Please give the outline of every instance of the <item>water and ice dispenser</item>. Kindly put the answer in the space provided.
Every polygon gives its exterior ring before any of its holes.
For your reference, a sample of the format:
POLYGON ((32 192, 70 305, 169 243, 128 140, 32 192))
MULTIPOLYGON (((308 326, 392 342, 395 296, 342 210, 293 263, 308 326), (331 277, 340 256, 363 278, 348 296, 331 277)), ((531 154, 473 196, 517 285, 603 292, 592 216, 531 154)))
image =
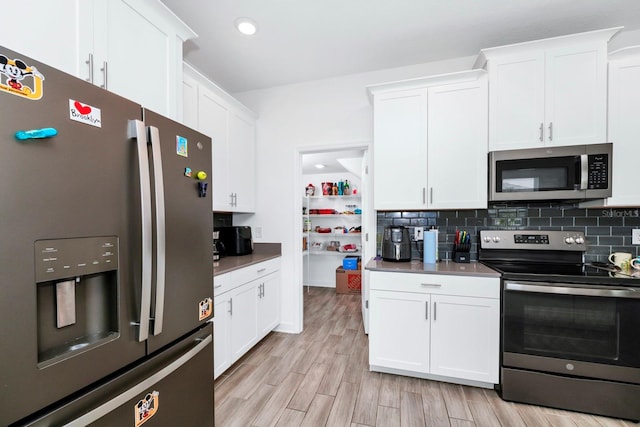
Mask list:
POLYGON ((118 337, 118 238, 113 236, 68 239, 40 240, 35 242, 35 273, 37 290, 38 366, 44 367, 118 337))

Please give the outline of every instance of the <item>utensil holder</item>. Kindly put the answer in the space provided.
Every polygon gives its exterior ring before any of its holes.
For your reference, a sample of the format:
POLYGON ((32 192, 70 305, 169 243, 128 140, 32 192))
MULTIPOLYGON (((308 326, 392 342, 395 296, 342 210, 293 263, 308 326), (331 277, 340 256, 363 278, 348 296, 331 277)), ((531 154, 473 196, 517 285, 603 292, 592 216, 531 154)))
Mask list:
POLYGON ((453 252, 453 261, 457 263, 470 263, 470 255, 471 243, 466 243, 464 244, 458 244, 454 245, 453 252))

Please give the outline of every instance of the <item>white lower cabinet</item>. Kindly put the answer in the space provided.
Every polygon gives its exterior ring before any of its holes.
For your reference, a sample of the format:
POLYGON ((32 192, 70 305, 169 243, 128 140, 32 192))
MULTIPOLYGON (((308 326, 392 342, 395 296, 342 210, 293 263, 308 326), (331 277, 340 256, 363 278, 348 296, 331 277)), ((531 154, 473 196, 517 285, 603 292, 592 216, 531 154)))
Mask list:
POLYGON ((369 361, 371 370, 488 387, 498 383, 499 361, 499 297, 500 291, 499 278, 487 277, 383 272, 371 271, 369 347, 369 361))
POLYGON ((216 378, 234 363, 277 326, 280 322, 280 258, 256 264, 218 276, 214 277, 214 378, 216 378))

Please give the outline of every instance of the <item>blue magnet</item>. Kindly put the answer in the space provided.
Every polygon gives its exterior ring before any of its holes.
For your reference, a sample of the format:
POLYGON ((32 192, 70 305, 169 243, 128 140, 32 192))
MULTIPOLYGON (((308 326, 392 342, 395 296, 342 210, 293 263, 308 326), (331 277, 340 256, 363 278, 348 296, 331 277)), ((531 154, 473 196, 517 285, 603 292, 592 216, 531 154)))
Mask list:
POLYGON ((187 167, 185 167, 184 175, 187 177, 191 177, 192 176, 192 172, 191 168, 187 167))
POLYGON ((19 131, 15 134, 16 139, 21 140, 36 139, 49 138, 57 135, 58 131, 54 128, 41 128, 43 129, 38 129, 19 131))

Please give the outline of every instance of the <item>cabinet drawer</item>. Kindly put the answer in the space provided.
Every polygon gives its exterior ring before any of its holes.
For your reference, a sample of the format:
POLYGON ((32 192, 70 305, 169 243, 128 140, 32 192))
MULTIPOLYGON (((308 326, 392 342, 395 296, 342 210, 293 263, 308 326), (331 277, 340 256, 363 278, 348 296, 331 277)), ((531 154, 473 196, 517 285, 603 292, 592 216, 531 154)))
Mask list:
POLYGON ((269 260, 255 264, 230 272, 231 280, 235 285, 241 285, 264 276, 272 273, 280 269, 280 258, 269 260))
POLYGON ((228 291, 232 288, 231 283, 232 283, 231 278, 231 272, 226 274, 218 275, 214 276, 213 284, 214 286, 214 296, 221 294, 228 291))
POLYGON ((452 275, 386 272, 380 272, 372 271, 370 275, 370 289, 384 290, 388 291, 467 296, 491 298, 499 299, 500 295, 500 279, 495 277, 484 277, 465 275, 452 275))

